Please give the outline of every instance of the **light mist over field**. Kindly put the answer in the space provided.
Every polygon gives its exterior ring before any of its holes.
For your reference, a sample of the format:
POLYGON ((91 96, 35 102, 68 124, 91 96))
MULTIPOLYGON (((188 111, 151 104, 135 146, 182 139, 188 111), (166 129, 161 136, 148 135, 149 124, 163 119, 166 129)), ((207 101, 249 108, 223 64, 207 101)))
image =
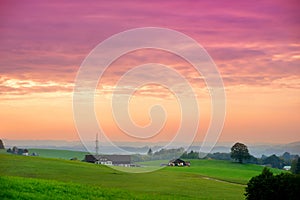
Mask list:
MULTIPOLYGON (((67 150, 82 151, 87 151, 80 141, 62 141, 44 140, 40 141, 30 140, 2 140, 7 148, 11 148, 14 146, 25 148, 30 148, 53 149, 67 150)), ((269 143, 259 144, 247 144, 251 155, 258 157, 265 155, 267 156, 272 154, 281 155, 285 152, 288 152, 292 154, 300 154, 300 142, 293 142, 295 143, 281 144, 273 144, 269 143)), ((166 144, 165 142, 157 143, 140 143, 124 142, 122 143, 115 143, 120 147, 126 151, 130 152, 133 154, 135 153, 146 154, 150 147, 154 151, 164 148, 166 144)), ((234 142, 223 142, 217 144, 210 153, 221 152, 229 153, 230 149, 234 142)), ((99 141, 99 152, 106 154, 110 154, 125 153, 122 151, 116 151, 115 149, 108 145, 103 144, 99 141)), ((201 143, 197 144, 194 144, 188 148, 188 150, 199 151, 201 143)), ((186 147, 181 144, 176 144, 167 148, 175 148, 186 147)), ((90 141, 89 143, 91 147, 95 147, 95 141, 90 141)))

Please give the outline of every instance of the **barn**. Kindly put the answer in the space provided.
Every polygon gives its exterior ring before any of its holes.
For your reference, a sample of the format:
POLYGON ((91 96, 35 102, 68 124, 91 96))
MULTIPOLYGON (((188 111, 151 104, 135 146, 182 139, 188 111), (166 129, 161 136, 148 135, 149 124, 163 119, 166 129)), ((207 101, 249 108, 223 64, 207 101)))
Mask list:
POLYGON ((123 166, 128 167, 132 165, 131 162, 131 156, 129 155, 94 155, 88 154, 90 155, 85 155, 85 157, 84 161, 97 164, 110 165, 119 166, 123 166))

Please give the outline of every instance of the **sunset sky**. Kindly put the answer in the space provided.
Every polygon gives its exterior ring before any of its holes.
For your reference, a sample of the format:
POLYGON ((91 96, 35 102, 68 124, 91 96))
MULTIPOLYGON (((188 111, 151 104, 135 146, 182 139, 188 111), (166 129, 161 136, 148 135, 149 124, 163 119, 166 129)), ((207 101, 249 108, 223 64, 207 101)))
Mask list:
MULTIPOLYGON (((226 95, 226 117, 224 127, 219 139, 220 142, 238 141, 249 143, 286 143, 300 141, 300 3, 296 0, 264 0, 255 2, 249 1, 105 1, 25 1, 4 0, 0 1, 0 138, 11 140, 64 140, 75 141, 79 140, 73 117, 72 104, 72 96, 76 74, 85 58, 99 43, 113 35, 129 29, 144 27, 158 27, 167 28, 182 32, 195 40, 204 47, 216 64, 223 79, 226 95)), ((137 141, 123 134, 113 121, 109 101, 109 96, 120 76, 128 67, 153 62, 161 62, 175 69, 191 83, 197 95, 201 119, 196 140, 201 141, 208 126, 211 112, 209 95, 204 82, 195 78, 195 73, 189 64, 177 57, 168 53, 151 50, 145 50, 120 57, 104 75, 97 90, 95 105, 99 122, 112 141, 137 141)), ((166 125, 158 136, 151 139, 151 142, 168 141, 178 128, 180 111, 177 101, 167 89, 155 84, 141 87, 133 97, 129 108, 135 123, 143 126, 149 124, 148 108, 158 102, 164 106, 168 115, 166 125)), ((160 73, 159 79, 169 78, 160 73)))

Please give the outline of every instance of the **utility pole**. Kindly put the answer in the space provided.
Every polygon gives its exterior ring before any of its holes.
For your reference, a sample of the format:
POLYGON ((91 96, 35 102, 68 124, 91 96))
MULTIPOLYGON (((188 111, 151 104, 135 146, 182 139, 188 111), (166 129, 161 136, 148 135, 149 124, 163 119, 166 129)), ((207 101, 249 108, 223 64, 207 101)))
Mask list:
POLYGON ((96 144, 95 148, 96 152, 96 155, 98 155, 99 151, 98 136, 98 132, 96 135, 96 139, 95 144, 96 144))

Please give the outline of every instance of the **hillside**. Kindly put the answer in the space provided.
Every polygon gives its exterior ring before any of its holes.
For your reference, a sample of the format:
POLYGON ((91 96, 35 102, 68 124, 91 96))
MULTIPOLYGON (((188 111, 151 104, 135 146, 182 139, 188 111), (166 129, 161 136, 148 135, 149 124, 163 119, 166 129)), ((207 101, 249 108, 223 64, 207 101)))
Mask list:
MULTIPOLYGON (((75 161, 69 161, 58 159, 53 159, 37 157, 29 157, 4 154, 0 154, 0 176, 5 176, 1 178, 1 191, 7 193, 14 193, 14 186, 9 192, 6 187, 12 184, 21 185, 23 180, 26 186, 26 181, 32 182, 36 182, 29 187, 29 191, 24 187, 22 190, 16 186, 15 190, 22 192, 23 189, 28 192, 40 191, 44 184, 50 184, 50 188, 54 186, 51 181, 56 181, 62 184, 61 190, 72 191, 74 187, 82 188, 88 186, 96 187, 94 190, 103 189, 104 191, 117 190, 130 195, 125 198, 130 199, 131 194, 135 197, 144 199, 144 197, 163 199, 168 199, 173 197, 184 199, 193 199, 196 197, 199 199, 205 199, 212 196, 215 199, 239 199, 243 198, 244 189, 245 185, 234 184, 212 180, 205 178, 200 174, 193 172, 188 172, 164 169, 150 173, 135 174, 116 171, 108 167, 75 161), (27 179, 13 178, 15 177, 23 177, 27 179), (39 182, 44 183, 40 186, 39 182), (78 184, 81 186, 75 185, 71 184, 78 184)), ((85 190, 81 191, 85 194, 85 190)), ((35 194, 38 196, 41 194, 35 194)))
POLYGON ((53 158, 67 159, 68 160, 75 157, 79 160, 83 160, 85 155, 88 154, 87 152, 79 151, 64 150, 48 149, 28 149, 30 153, 34 153, 33 152, 37 153, 40 157, 53 158))
POLYGON ((81 184, 67 183, 51 180, 47 180, 28 178, 0 176, 0 199, 63 199, 61 200, 70 199, 121 199, 125 196, 129 198, 136 198, 131 194, 123 190, 113 189, 107 189, 99 187, 91 186, 86 187, 86 186, 81 184))
MULTIPOLYGON (((30 157, 13 155, 2 153, 0 156, 0 178, 2 195, 18 199, 18 195, 27 195, 31 199, 31 195, 41 199, 47 190, 55 190, 57 195, 64 193, 66 198, 73 199, 77 196, 83 198, 95 196, 111 199, 155 199, 172 199, 176 197, 176 199, 205 199, 209 198, 216 199, 242 199, 244 191, 245 184, 251 177, 260 173, 262 168, 261 166, 251 165, 243 165, 226 161, 206 160, 191 160, 192 166, 183 168, 173 167, 167 167, 151 173, 126 173, 115 170, 105 166, 75 161, 37 157, 30 157), (88 187, 90 189, 83 189, 88 187)), ((144 163, 144 167, 158 165, 161 161, 144 163)), ((54 150, 53 154, 58 153, 54 150)))

